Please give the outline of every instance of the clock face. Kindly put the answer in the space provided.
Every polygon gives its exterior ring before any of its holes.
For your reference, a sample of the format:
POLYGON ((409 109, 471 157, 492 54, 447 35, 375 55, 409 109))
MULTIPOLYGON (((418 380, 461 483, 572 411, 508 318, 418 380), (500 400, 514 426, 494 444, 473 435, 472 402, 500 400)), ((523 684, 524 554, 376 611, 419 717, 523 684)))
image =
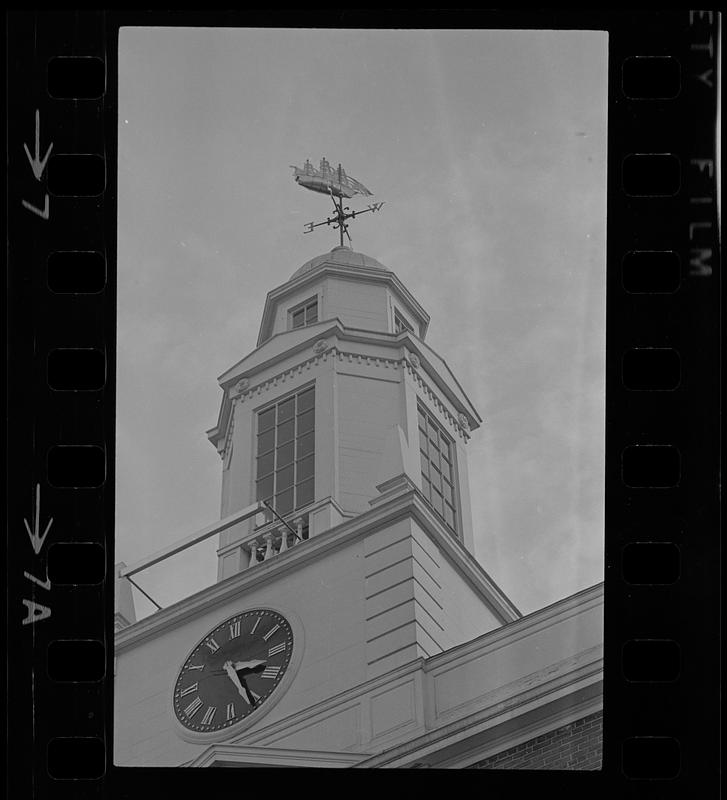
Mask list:
POLYGON ((177 678, 173 694, 173 706, 176 717, 185 729, 202 734, 219 732, 237 725, 266 703, 282 680, 290 664, 294 645, 291 623, 281 613, 268 609, 254 609, 237 614, 220 624, 201 640, 184 663, 177 678))

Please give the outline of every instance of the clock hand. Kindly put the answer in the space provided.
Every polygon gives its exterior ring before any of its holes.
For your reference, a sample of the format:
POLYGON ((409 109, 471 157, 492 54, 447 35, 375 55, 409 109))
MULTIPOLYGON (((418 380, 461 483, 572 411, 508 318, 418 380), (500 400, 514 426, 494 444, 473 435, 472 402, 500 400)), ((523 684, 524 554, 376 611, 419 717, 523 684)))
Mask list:
POLYGON ((224 669, 230 679, 237 688, 240 695, 245 699, 245 695, 243 693, 243 689, 242 685, 234 668, 231 661, 227 661, 223 666, 224 669))
POLYGON ((256 673, 262 671, 267 663, 267 661, 259 660, 259 659, 246 662, 241 661, 237 662, 227 661, 223 669, 210 670, 207 676, 216 676, 228 673, 228 669, 227 665, 231 665, 235 671, 244 670, 245 674, 256 673))
POLYGON ((244 678, 242 678, 242 683, 246 692, 248 701, 250 705, 254 708, 256 704, 256 701, 249 688, 244 678))
POLYGON ((244 670, 247 673, 257 673, 263 671, 267 662, 264 660, 256 659, 244 662, 242 661, 234 662, 233 666, 236 671, 244 670))

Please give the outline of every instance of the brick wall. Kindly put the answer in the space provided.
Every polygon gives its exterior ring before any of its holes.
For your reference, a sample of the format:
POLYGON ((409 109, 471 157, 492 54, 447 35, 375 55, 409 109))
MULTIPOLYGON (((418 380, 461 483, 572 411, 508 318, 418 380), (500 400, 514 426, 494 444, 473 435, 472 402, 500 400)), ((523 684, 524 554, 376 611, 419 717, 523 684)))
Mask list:
POLYGON ((597 770, 601 768, 602 748, 602 712, 600 711, 495 755, 475 764, 470 768, 491 769, 575 770, 597 770))

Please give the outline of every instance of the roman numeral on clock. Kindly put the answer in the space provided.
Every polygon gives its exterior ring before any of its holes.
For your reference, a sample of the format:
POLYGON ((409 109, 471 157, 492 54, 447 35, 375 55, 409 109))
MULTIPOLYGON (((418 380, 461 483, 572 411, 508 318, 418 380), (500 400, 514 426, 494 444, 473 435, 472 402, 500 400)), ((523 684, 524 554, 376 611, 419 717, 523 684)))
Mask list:
POLYGON ((276 624, 265 634, 264 634, 262 638, 266 641, 280 628, 280 624, 276 624))
POLYGON ((251 634, 254 633, 260 622, 262 618, 263 617, 258 617, 251 631, 251 634))
POLYGON ((234 703, 228 703, 226 713, 226 718, 228 721, 235 718, 236 716, 234 703))
POLYGON ((202 700, 197 696, 184 711, 185 715, 190 718, 197 712, 202 705, 202 700))
POLYGON ((215 653, 219 649, 219 645, 217 643, 214 638, 210 637, 209 641, 205 641, 205 645, 209 648, 212 653, 215 653))
POLYGON ((210 725, 216 712, 216 707, 208 707, 201 721, 201 725, 210 725))
POLYGON ((200 670, 204 669, 204 665, 188 665, 186 669, 189 670, 200 670))
POLYGON ((229 626, 229 631, 230 639, 232 639, 240 636, 241 630, 241 621, 237 620, 229 626))
POLYGON ((199 683, 195 682, 180 692, 180 697, 185 696, 198 690, 198 684, 199 683))
POLYGON ((269 657, 276 655, 278 653, 285 651, 286 647, 286 643, 284 642, 274 646, 269 649, 268 654, 269 657))
POLYGON ((260 676, 262 678, 272 679, 276 678, 281 668, 280 666, 267 666, 263 671, 260 676))

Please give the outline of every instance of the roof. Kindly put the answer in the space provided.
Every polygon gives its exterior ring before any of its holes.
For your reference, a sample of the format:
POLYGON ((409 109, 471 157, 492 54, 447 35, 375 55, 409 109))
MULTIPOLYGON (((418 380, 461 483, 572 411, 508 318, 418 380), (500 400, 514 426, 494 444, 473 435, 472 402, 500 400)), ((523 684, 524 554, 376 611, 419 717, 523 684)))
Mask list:
POLYGON ((325 264, 330 264, 347 267, 379 270, 389 272, 388 268, 375 259, 365 254, 356 252, 347 246, 336 246, 329 252, 312 258, 295 271, 291 277, 291 280, 300 276, 314 271, 325 264))

